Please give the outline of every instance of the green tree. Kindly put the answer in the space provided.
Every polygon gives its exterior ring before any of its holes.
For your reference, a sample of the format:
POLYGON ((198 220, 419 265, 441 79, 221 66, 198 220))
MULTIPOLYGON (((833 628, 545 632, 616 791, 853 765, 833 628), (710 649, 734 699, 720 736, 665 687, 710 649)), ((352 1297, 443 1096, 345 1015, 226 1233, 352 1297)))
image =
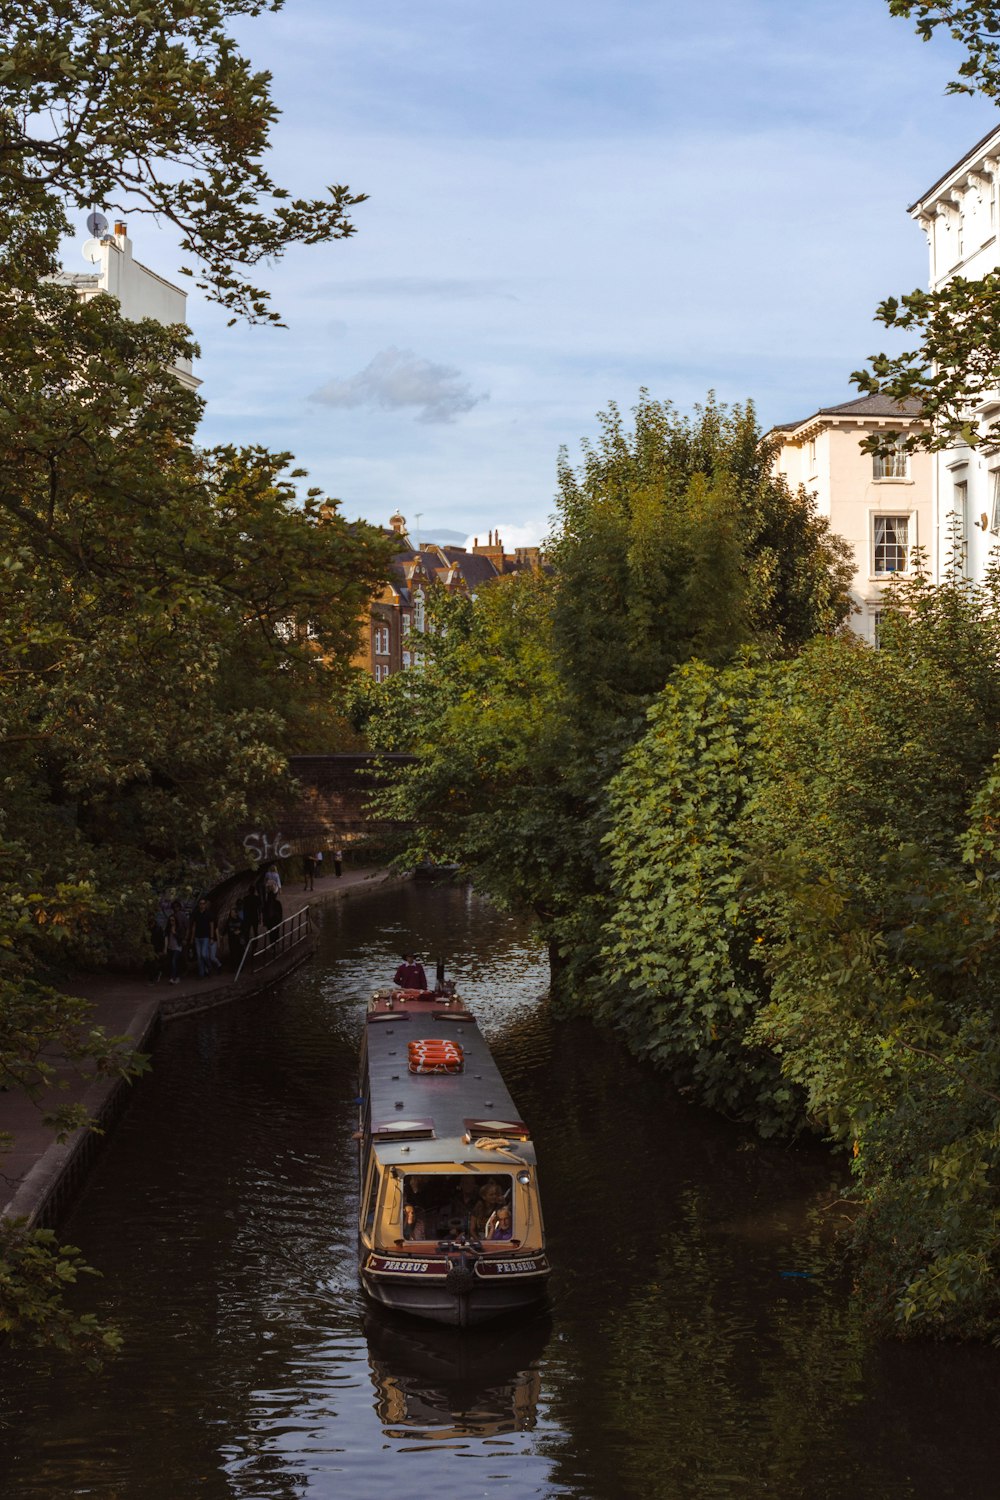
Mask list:
POLYGON ((58 862, 103 858, 125 886, 125 869, 150 876, 158 861, 186 855, 212 867, 263 795, 277 792, 285 759, 320 721, 330 728, 332 696, 346 687, 360 617, 387 564, 388 544, 371 528, 347 525, 334 506, 311 494, 300 504, 286 456, 255 449, 199 450, 193 439, 201 404, 168 369, 187 344, 176 331, 124 321, 110 297, 80 304, 69 289, 46 283, 34 294, 12 293, 0 336, 0 553, 7 561, 3 574, 5 669, 0 674, 0 745, 20 791, 8 804, 9 830, 36 828, 49 808, 47 845, 58 862), (308 639, 294 624, 309 622, 308 639))
POLYGON ((894 0, 888 0, 891 15, 915 21, 917 33, 925 41, 931 41, 936 30, 942 28, 964 48, 966 55, 958 70, 958 76, 947 85, 947 92, 969 94, 979 92, 993 98, 1000 96, 1000 11, 994 0, 974 0, 970 4, 958 0, 894 0))
MULTIPOLYGON (((866 394, 882 393, 899 402, 919 398, 928 427, 907 437, 908 447, 937 450, 963 443, 975 446, 1000 440, 1000 420, 980 422, 974 415, 977 405, 995 390, 1000 350, 1000 273, 991 272, 980 278, 953 277, 934 293, 919 289, 881 302, 875 318, 887 328, 915 334, 917 345, 893 357, 883 352, 872 356, 869 368, 856 371, 851 378, 866 394)), ((1000 9, 994 0, 977 0, 973 3, 928 3, 924 0, 888 0, 891 14, 913 21, 920 36, 928 42, 940 28, 961 45, 965 56, 948 88, 951 92, 1000 97, 1000 9)), ((866 446, 875 451, 896 439, 896 433, 887 432, 871 437, 866 446)))
POLYGON ((617 980, 599 1015, 622 1030, 630 1044, 710 1105, 751 1120, 765 1133, 808 1126, 850 1151, 857 1182, 856 1248, 859 1286, 867 1315, 885 1329, 995 1335, 1000 1313, 997 1225, 1000 1220, 1000 992, 997 977, 1000 722, 998 580, 974 587, 957 570, 938 588, 920 574, 892 590, 878 653, 847 637, 815 640, 792 660, 681 667, 655 701, 645 737, 629 752, 611 789, 611 911, 605 926, 604 969, 617 980))
POLYGON ((564 453, 560 460, 556 526, 548 552, 555 570, 554 642, 559 671, 582 710, 616 734, 631 730, 675 665, 692 658, 722 662, 747 642, 777 654, 796 649, 814 634, 835 629, 849 614, 850 551, 840 538, 833 536, 804 491, 794 492, 772 470, 774 447, 764 440, 752 405, 724 407, 711 397, 688 418, 642 391, 629 430, 613 403, 602 416, 599 442, 583 445, 583 461, 574 471, 564 453))
POLYGON ((788 708, 790 665, 747 659, 720 668, 696 660, 676 670, 648 713, 646 733, 628 753, 609 790, 610 826, 605 842, 610 868, 609 913, 603 930, 602 971, 615 980, 595 1002, 595 1015, 622 1032, 632 1050, 665 1072, 702 1102, 731 1116, 753 1120, 765 1136, 798 1127, 802 1102, 780 1076, 780 1062, 765 1044, 749 1049, 749 1031, 771 991, 764 971, 760 913, 748 884, 750 827, 742 820, 755 789, 762 725, 771 710, 788 708))
MULTIPOLYGON (((5 788, 0 886, 9 918, 0 934, 0 1080, 10 1087, 45 1083, 44 1058, 55 1048, 101 1068, 127 1066, 119 1045, 88 1030, 82 1008, 51 986, 66 957, 95 964, 136 950, 153 886, 169 871, 198 866, 202 883, 235 848, 238 830, 263 816, 285 787, 287 754, 337 734, 336 701, 345 688, 359 620, 388 563, 382 535, 346 521, 315 495, 300 503, 286 457, 257 450, 198 450, 192 438, 200 403, 166 372, 181 343, 176 333, 123 321, 107 297, 82 305, 64 288, 47 285, 38 290, 34 344, 22 339, 31 299, 22 292, 0 335, 0 759, 5 788), (309 621, 308 640, 290 626, 309 621)), ((27 1318, 22 1307, 46 1265, 63 1277, 68 1261, 39 1254, 16 1300, 6 1301, 0 1244, 0 1321, 60 1342, 76 1327, 85 1351, 102 1346, 104 1330, 52 1313, 60 1299, 47 1299, 27 1318)), ((82 1122, 62 1115, 61 1129, 82 1122)))
POLYGON ((201 268, 196 285, 236 315, 275 321, 266 291, 247 281, 245 268, 280 259, 290 244, 318 242, 353 234, 349 211, 365 199, 335 185, 320 199, 296 199, 273 180, 264 165, 278 111, 270 94, 270 74, 254 71, 226 28, 236 19, 281 9, 282 0, 161 0, 152 8, 131 0, 0 0, 0 30, 6 41, 0 77, 0 199, 7 225, 4 237, 20 276, 35 277, 39 255, 52 254, 65 206, 151 214, 176 227, 182 249, 201 268))
MULTIPOLYGON (((689 419, 642 392, 630 430, 614 406, 604 415, 599 443, 586 446, 579 469, 560 461, 558 511, 546 577, 504 579, 468 604, 447 607, 427 648, 428 664, 418 687, 389 688, 389 701, 405 694, 420 764, 404 774, 386 806, 422 830, 407 856, 423 851, 461 862, 491 895, 534 910, 549 948, 554 978, 566 995, 593 975, 607 913, 608 863, 602 840, 609 827, 607 788, 628 746, 641 735, 649 702, 678 664, 703 653, 723 662, 747 642, 780 656, 816 630, 833 629, 849 611, 846 553, 803 492, 795 494, 770 472, 770 455, 751 408, 725 408, 710 400, 689 419)), ((388 722, 401 722, 397 703, 388 722)))
POLYGON ((532 910, 549 945, 554 968, 561 967, 557 943, 574 919, 581 942, 588 922, 589 895, 580 876, 589 858, 590 824, 595 814, 595 750, 584 760, 563 687, 556 672, 552 644, 553 581, 544 575, 522 574, 503 577, 473 599, 435 593, 429 602, 429 633, 419 639, 422 666, 368 692, 367 731, 377 749, 414 751, 418 761, 396 776, 378 803, 385 814, 413 826, 399 858, 409 865, 425 857, 460 862, 479 887, 503 905, 532 910))
POLYGON ((793 669, 799 681, 795 708, 772 719, 754 804, 748 811, 748 867, 763 909, 771 998, 750 1035, 777 1050, 785 1078, 803 1092, 807 1116, 851 1151, 859 1188, 859 1281, 869 1314, 885 1326, 949 1333, 994 1333, 1000 1313, 996 1260, 998 1103, 997 895, 990 838, 1000 714, 994 663, 999 645, 996 586, 975 589, 957 575, 935 589, 922 578, 900 588, 878 652, 816 646, 793 669))
MULTIPOLYGON (((68 207, 150 212, 174 226, 206 292, 238 317, 276 319, 246 270, 286 247, 351 234, 348 210, 361 199, 335 187, 321 200, 292 200, 263 166, 276 111, 266 74, 252 71, 227 32, 228 23, 270 7, 257 0, 170 0, 152 10, 121 0, 0 0, 6 49, 0 71, 0 637, 0 1083, 36 1094, 48 1079, 52 1049, 106 1072, 135 1068, 121 1044, 90 1029, 85 1006, 63 994, 58 980, 67 960, 98 962, 135 944, 153 883, 197 864, 203 884, 231 851, 235 831, 281 795, 288 752, 344 732, 340 715, 360 619, 392 550, 379 532, 344 520, 315 490, 300 497, 288 454, 196 444, 201 404, 170 372, 177 360, 194 353, 187 330, 126 321, 108 296, 87 301, 53 280, 68 207)), ((61 1291, 83 1269, 75 1253, 9 1223, 0 1230, 0 1328, 95 1355, 115 1341, 109 1331, 67 1309, 61 1291)), ((57 1111, 53 1123, 63 1131, 83 1122, 74 1111, 57 1111)))

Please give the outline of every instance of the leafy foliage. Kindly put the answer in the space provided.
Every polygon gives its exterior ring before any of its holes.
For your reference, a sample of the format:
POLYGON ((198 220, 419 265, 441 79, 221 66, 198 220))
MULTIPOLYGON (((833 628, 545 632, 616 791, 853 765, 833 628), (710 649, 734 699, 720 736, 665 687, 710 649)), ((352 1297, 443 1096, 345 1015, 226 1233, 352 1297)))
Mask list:
POLYGON ((846 553, 807 498, 773 477, 752 408, 724 408, 711 399, 688 419, 642 392, 629 430, 614 406, 603 417, 600 441, 585 448, 579 470, 561 459, 557 525, 548 550, 551 571, 543 578, 513 576, 481 592, 476 602, 442 603, 427 645, 425 669, 388 688, 371 731, 389 748, 415 748, 421 763, 404 774, 385 806, 394 817, 411 819, 421 834, 405 853, 459 861, 497 899, 532 909, 540 922, 561 994, 580 996, 595 967, 607 910, 609 870, 603 839, 611 824, 607 790, 626 750, 643 732, 645 709, 677 665, 701 653, 723 662, 748 641, 779 657, 815 630, 832 629, 848 612, 846 553))
POLYGON ((343 522, 335 507, 312 494, 299 504, 286 457, 255 449, 198 450, 192 439, 200 404, 168 371, 184 341, 174 330, 123 321, 109 297, 81 305, 65 287, 43 285, 35 298, 11 293, 12 314, 0 333, 0 542, 4 668, 0 669, 0 745, 18 791, 8 804, 9 833, 16 839, 46 829, 43 881, 88 879, 95 860, 119 888, 138 885, 165 859, 188 857, 212 868, 251 811, 279 791, 286 755, 330 716, 330 695, 345 685, 360 616, 387 563, 388 547, 379 533, 343 522), (308 640, 289 623, 309 620, 308 640))
MULTIPOLYGON (((872 357, 871 369, 855 371, 850 378, 866 394, 884 394, 898 402, 917 399, 929 426, 906 436, 906 448, 936 451, 964 443, 973 447, 1000 439, 1000 423, 981 424, 969 413, 995 390, 1000 352, 1000 273, 994 271, 975 281, 957 275, 936 292, 916 290, 899 298, 888 298, 880 304, 875 317, 888 328, 918 332, 919 346, 893 357, 881 353, 872 357)), ((863 445, 867 451, 884 451, 899 435, 891 431, 870 436, 863 445)))
POLYGON ((917 34, 925 41, 930 41, 938 28, 945 28, 950 36, 965 48, 966 56, 958 70, 958 77, 948 85, 948 92, 968 94, 981 93, 992 98, 1000 97, 1000 13, 994 0, 976 0, 965 5, 952 0, 888 0, 891 15, 915 21, 917 34))
POLYGON ((881 1326, 941 1333, 995 1334, 1000 1316, 996 1235, 1000 1203, 997 938, 1000 892, 997 869, 1000 630, 996 581, 975 588, 957 573, 936 589, 920 576, 897 585, 877 653, 847 638, 816 640, 793 661, 680 669, 656 701, 645 737, 626 758, 612 792, 613 914, 605 928, 607 969, 621 978, 605 1011, 640 1051, 666 1067, 704 1101, 754 1120, 765 1134, 809 1124, 850 1150, 858 1183, 859 1284, 867 1312, 881 1326))
POLYGON ((282 0, 161 0, 152 8, 137 0, 0 0, 0 29, 7 40, 0 75, 0 201, 22 224, 27 216, 53 227, 52 204, 153 214, 177 228, 183 250, 203 267, 197 286, 236 315, 276 322, 265 291, 246 280, 244 268, 281 258, 288 245, 342 238, 354 232, 348 213, 365 199, 341 185, 329 187, 326 198, 294 199, 270 177, 264 163, 277 110, 269 94, 270 75, 252 70, 226 29, 233 20, 280 9, 282 0))
MULTIPOLYGON (((195 441, 202 402, 175 379, 175 365, 195 353, 187 329, 126 321, 107 295, 83 301, 55 278, 67 207, 149 212, 175 226, 209 296, 250 321, 277 319, 246 270, 286 247, 351 234, 348 210, 362 200, 335 186, 324 200, 292 200, 264 168, 275 111, 267 74, 253 72, 226 31, 229 22, 278 7, 263 0, 166 0, 154 10, 124 0, 0 0, 5 50, 0 66, 0 921, 0 1082, 38 1096, 53 1080, 53 1054, 102 1073, 130 1074, 143 1065, 121 1042, 90 1028, 87 1007, 62 993, 66 964, 127 958, 142 940, 151 889, 168 871, 209 884, 244 824, 263 815, 285 788, 288 752, 337 742, 360 618, 387 569, 391 548, 381 534, 345 519, 314 490, 300 496, 289 455, 225 446, 205 451, 195 441)), ((0 1231, 0 1323, 13 1332, 95 1356, 115 1338, 63 1306, 62 1290, 80 1270, 75 1253, 8 1223, 0 1231)), ((55 1111, 51 1123, 62 1133, 87 1121, 73 1109, 55 1111)))
POLYGON ((776 1057, 765 1045, 748 1052, 748 1030, 770 992, 763 970, 760 920, 746 885, 748 828, 740 821, 755 784, 755 766, 762 719, 774 704, 785 704, 788 667, 745 661, 719 669, 697 661, 677 669, 649 712, 647 732, 627 756, 610 789, 611 830, 605 840, 610 859, 612 911, 604 929, 603 970, 610 980, 595 1012, 624 1033, 633 1051, 664 1069, 703 1102, 730 1115, 753 1118, 764 1135, 788 1130, 796 1124, 799 1099, 782 1081, 776 1057))
POLYGON ((848 614, 849 550, 829 529, 804 491, 794 492, 772 472, 773 447, 764 441, 752 405, 723 407, 711 397, 688 418, 642 391, 629 432, 613 403, 602 417, 599 443, 584 445, 581 467, 573 471, 564 453, 560 461, 557 527, 549 550, 558 583, 554 615, 554 643, 559 671, 582 707, 630 730, 674 666, 693 657, 721 662, 748 641, 777 652, 796 648, 815 633, 834 629, 848 614))
POLYGON ((998 1306, 995 1254, 997 1093, 996 886, 986 866, 971 873, 962 860, 978 859, 1000 733, 996 670, 1000 648, 994 587, 976 590, 956 576, 936 590, 921 579, 900 587, 879 654, 818 646, 803 658, 801 708, 773 723, 767 771, 755 802, 749 852, 768 907, 768 962, 773 995, 753 1034, 779 1051, 785 1076, 804 1090, 810 1117, 853 1151, 862 1207, 857 1227, 861 1285, 871 1315, 884 1324, 948 1333, 995 1331, 998 1306))
POLYGON ((592 868, 592 820, 597 816, 594 765, 600 763, 601 746, 580 744, 564 689, 556 674, 552 646, 552 581, 540 575, 522 574, 502 578, 474 600, 437 594, 429 607, 430 633, 421 639, 422 667, 384 683, 369 731, 377 748, 417 752, 418 761, 399 775, 379 802, 386 815, 413 823, 413 833, 400 858, 410 865, 425 857, 460 862, 483 890, 502 904, 533 910, 549 942, 555 968, 561 967, 556 934, 569 944, 591 944, 590 912, 594 899, 592 868))
MULTIPOLYGON (((853 372, 851 379, 864 393, 885 395, 896 401, 919 398, 928 426, 907 436, 906 447, 937 450, 965 443, 973 447, 1000 441, 1000 422, 978 420, 974 415, 976 404, 995 390, 1000 336, 1000 274, 992 272, 975 280, 956 275, 934 293, 918 289, 900 297, 888 297, 877 308, 876 319, 887 327, 917 334, 917 346, 893 357, 883 352, 872 356, 870 368, 853 372)), ((965 49, 965 56, 948 91, 1000 98, 1000 10, 994 0, 977 0, 967 4, 922 0, 888 0, 891 14, 914 22, 919 35, 928 42, 941 27, 965 49)), ((865 444, 872 451, 886 451, 898 435, 886 430, 865 444)))
POLYGON ((65 1302, 63 1293, 83 1276, 97 1274, 82 1258, 76 1246, 58 1244, 52 1229, 30 1230, 21 1221, 5 1224, 0 1259, 0 1333, 32 1334, 34 1343, 73 1354, 95 1370, 105 1358, 121 1348, 121 1336, 114 1330, 101 1326, 92 1313, 78 1313, 65 1302))

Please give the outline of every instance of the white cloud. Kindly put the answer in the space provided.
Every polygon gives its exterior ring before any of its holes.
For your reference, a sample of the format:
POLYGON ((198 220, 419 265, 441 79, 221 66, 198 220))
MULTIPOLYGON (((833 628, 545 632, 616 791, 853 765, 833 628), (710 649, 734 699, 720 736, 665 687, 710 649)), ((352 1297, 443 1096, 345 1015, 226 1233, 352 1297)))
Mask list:
POLYGON ((460 415, 469 411, 486 398, 485 394, 474 395, 470 385, 455 368, 434 363, 409 351, 390 347, 377 353, 365 369, 346 379, 332 379, 311 395, 312 401, 333 407, 363 407, 387 409, 418 407, 416 420, 425 423, 451 423, 460 415))

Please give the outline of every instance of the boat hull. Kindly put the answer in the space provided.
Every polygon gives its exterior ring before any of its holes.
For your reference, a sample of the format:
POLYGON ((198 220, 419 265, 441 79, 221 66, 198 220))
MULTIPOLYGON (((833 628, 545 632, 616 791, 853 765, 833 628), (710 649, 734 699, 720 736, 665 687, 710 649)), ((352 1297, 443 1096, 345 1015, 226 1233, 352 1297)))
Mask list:
POLYGON ((526 1260, 503 1260, 493 1257, 462 1266, 434 1261, 399 1261, 387 1256, 369 1255, 362 1260, 361 1285, 369 1297, 382 1306, 448 1326, 471 1327, 537 1306, 546 1296, 549 1271, 547 1259, 542 1255, 526 1260), (407 1270, 394 1269, 405 1263, 407 1270))

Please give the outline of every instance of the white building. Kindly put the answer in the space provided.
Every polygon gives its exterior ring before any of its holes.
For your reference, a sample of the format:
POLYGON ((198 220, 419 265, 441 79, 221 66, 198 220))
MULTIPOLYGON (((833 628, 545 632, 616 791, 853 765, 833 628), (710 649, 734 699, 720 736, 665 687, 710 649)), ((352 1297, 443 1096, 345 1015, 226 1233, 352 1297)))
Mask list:
MULTIPOLYGON (((99 257, 95 264, 98 268, 92 273, 63 271, 56 278, 60 283, 74 287, 81 300, 87 301, 101 293, 108 293, 118 300, 123 317, 136 322, 149 317, 166 326, 187 323, 187 293, 133 258, 132 245, 124 223, 119 222, 96 244, 99 257)), ((202 384, 194 375, 190 360, 184 359, 172 368, 178 379, 191 390, 202 384)))
MULTIPOLYGON (((1000 174, 1000 129, 996 129, 981 141, 927 191, 909 210, 926 233, 930 254, 930 288, 937 291, 956 275, 975 280, 1000 267, 998 240, 998 178, 1000 174)), ((936 454, 934 469, 934 548, 939 578, 949 561, 952 533, 957 536, 961 565, 967 577, 980 580, 991 552, 1000 537, 1000 448, 971 448, 963 444, 936 454)), ((982 401, 971 415, 980 421, 993 422, 1000 414, 1000 390, 993 400, 982 401)))
POLYGON ((897 450, 882 458, 863 452, 860 443, 873 433, 892 432, 903 438, 923 426, 917 401, 900 406, 882 396, 866 396, 816 411, 806 419, 774 428, 768 437, 777 445, 773 466, 795 490, 800 485, 815 496, 818 513, 829 521, 831 530, 849 541, 854 551, 855 571, 850 592, 856 609, 849 622, 853 630, 875 645, 883 584, 892 576, 913 570, 915 548, 930 553, 932 545, 932 455, 897 450))

